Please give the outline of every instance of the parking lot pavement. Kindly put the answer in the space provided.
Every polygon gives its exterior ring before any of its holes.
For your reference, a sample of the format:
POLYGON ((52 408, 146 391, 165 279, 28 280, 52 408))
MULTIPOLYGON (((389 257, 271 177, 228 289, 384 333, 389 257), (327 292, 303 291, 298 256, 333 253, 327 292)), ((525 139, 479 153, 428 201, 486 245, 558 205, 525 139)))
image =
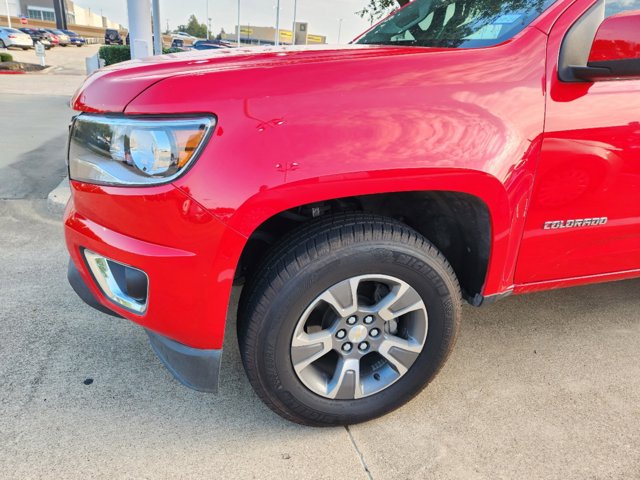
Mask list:
POLYGON ((0 206, 0 308, 0 459, 2 478, 284 478, 367 478, 345 429, 309 429, 286 423, 263 406, 251 391, 240 364, 236 346, 230 337, 225 354, 223 369, 224 385, 218 397, 189 390, 174 381, 150 350, 144 331, 128 322, 100 314, 83 305, 65 281, 67 259, 59 220, 47 217, 39 201, 3 201, 0 206))
MULTIPOLYGON (((82 83, 86 77, 85 58, 97 53, 99 46, 95 45, 80 47, 55 47, 47 52, 46 63, 52 67, 41 73, 33 73, 21 75, 0 75, 0 98, 8 94, 21 95, 28 95, 32 97, 51 96, 61 96, 70 97, 82 83)), ((7 51, 18 61, 32 63, 40 63, 33 50, 25 51, 12 49, 7 51)), ((44 116, 39 118, 46 121, 48 117, 44 116)))
POLYGON ((69 100, 68 96, 16 94, 4 93, 0 79, 0 135, 4 139, 0 156, 0 199, 27 198, 46 198, 50 191, 54 189, 66 175, 65 155, 69 120, 73 113, 68 105, 69 100))
POLYGON ((230 314, 219 396, 202 394, 179 385, 154 357, 143 330, 127 321, 106 316, 89 309, 75 296, 65 279, 67 257, 59 218, 48 216, 41 200, 0 201, 0 414, 0 468, 3 478, 300 478, 449 479, 552 478, 563 479, 638 478, 640 474, 640 281, 636 280, 511 298, 484 309, 466 308, 458 345, 445 368, 431 386, 405 407, 381 419, 349 428, 313 429, 293 425, 272 414, 254 395, 243 373, 235 340, 234 315, 230 314))
MULTIPOLYGON (((46 65, 53 67, 46 71, 46 75, 86 75, 86 69, 85 59, 97 53, 100 45, 88 45, 81 47, 72 46, 64 47, 55 47, 45 52, 45 56, 46 65)), ((10 49, 6 52, 13 56, 14 61, 39 64, 40 62, 33 49, 28 50, 10 49)))

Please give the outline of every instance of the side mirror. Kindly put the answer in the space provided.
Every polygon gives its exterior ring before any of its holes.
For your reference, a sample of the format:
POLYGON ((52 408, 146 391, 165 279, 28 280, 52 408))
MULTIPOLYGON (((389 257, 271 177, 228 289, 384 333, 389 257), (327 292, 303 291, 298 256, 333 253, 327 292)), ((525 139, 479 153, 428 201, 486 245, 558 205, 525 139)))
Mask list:
POLYGON ((587 66, 572 66, 571 70, 575 77, 590 82, 604 80, 640 77, 640 11, 631 11, 607 18, 598 29, 591 50, 587 66))

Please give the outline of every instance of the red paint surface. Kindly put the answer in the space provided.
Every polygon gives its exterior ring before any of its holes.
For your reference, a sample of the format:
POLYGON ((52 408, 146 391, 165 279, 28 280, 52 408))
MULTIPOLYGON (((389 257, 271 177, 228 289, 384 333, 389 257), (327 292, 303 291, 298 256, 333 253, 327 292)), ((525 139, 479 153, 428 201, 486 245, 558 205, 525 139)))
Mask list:
POLYGON ((605 20, 598 30, 589 58, 589 62, 636 59, 640 59, 640 11, 630 11, 632 12, 621 13, 605 20))
POLYGON ((458 50, 366 46, 274 48, 204 52, 134 62, 94 74, 74 98, 73 106, 79 111, 123 112, 129 115, 211 113, 219 119, 215 132, 195 165, 171 186, 143 188, 103 188, 73 182, 73 199, 66 212, 67 240, 74 260, 88 280, 84 264, 79 261, 79 247, 85 247, 147 271, 151 286, 149 311, 142 318, 101 301, 128 318, 187 345, 203 348, 221 347, 231 282, 246 239, 266 220, 283 211, 307 203, 355 195, 422 190, 456 191, 476 196, 488 206, 491 218, 491 254, 483 295, 491 295, 514 289, 519 292, 640 275, 640 203, 639 136, 640 83, 633 81, 596 84, 559 84, 556 73, 559 47, 565 32, 594 1, 560 1, 510 42, 486 49, 458 50), (606 215, 611 221, 604 227, 549 232, 541 230, 544 221, 576 218, 606 215))
MULTIPOLYGON (((582 276, 594 276, 640 269, 640 149, 640 80, 632 80, 586 83, 564 83, 558 80, 557 63, 549 62, 547 69, 548 90, 546 124, 541 158, 526 224, 515 281, 519 284, 559 281, 566 278, 574 278, 573 284, 577 284, 582 276), (546 221, 590 218, 607 217, 609 222, 605 226, 562 229, 550 231, 541 229, 546 221)), ((552 59, 558 58, 560 47, 566 31, 581 14, 591 5, 591 1, 579 0, 556 23, 550 35, 547 56, 552 59)))

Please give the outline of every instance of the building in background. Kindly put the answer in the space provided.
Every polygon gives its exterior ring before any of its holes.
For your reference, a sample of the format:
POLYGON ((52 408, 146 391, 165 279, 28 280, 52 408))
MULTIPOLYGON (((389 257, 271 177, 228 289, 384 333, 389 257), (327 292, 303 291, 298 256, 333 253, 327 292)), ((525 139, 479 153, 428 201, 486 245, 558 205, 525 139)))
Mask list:
MULTIPOLYGON (((8 3, 9 15, 16 17, 20 15, 20 0, 9 0, 8 3)), ((6 17, 7 13, 7 3, 3 0, 0 3, 0 17, 6 17)))
MULTIPOLYGON (((30 20, 38 22, 56 22, 56 9, 54 3, 59 0, 9 0, 9 14, 13 17, 25 17, 30 20)), ((67 14, 67 24, 72 25, 101 28, 124 29, 121 25, 100 14, 79 6, 70 0, 64 0, 67 14)), ((6 16, 6 8, 4 0, 0 0, 0 17, 6 16)))
MULTIPOLYGON (((265 27, 246 25, 240 25, 240 35, 241 43, 245 44, 262 45, 274 45, 276 29, 273 27, 265 27)), ((295 45, 316 44, 326 44, 326 36, 310 34, 308 32, 308 24, 305 22, 296 22, 295 45)), ((292 30, 280 29, 279 33, 280 39, 280 44, 292 45, 292 30)), ((235 33, 229 34, 222 34, 221 39, 235 42, 237 38, 238 27, 236 25, 235 33)))

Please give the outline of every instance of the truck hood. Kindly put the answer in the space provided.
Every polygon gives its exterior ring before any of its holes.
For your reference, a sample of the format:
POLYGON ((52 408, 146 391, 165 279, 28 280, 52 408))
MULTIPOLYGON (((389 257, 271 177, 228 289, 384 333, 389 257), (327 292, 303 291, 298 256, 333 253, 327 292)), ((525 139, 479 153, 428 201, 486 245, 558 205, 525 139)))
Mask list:
MULTIPOLYGON (((219 71, 236 70, 251 68, 274 68, 296 64, 330 62, 422 53, 427 49, 365 45, 329 46, 316 46, 230 48, 217 50, 184 52, 145 58, 121 63, 101 69, 91 75, 74 95, 71 104, 74 110, 89 112, 123 112, 126 106, 142 92, 161 80, 176 76, 197 75, 219 71)), ((435 51, 440 49, 429 49, 435 51)))

